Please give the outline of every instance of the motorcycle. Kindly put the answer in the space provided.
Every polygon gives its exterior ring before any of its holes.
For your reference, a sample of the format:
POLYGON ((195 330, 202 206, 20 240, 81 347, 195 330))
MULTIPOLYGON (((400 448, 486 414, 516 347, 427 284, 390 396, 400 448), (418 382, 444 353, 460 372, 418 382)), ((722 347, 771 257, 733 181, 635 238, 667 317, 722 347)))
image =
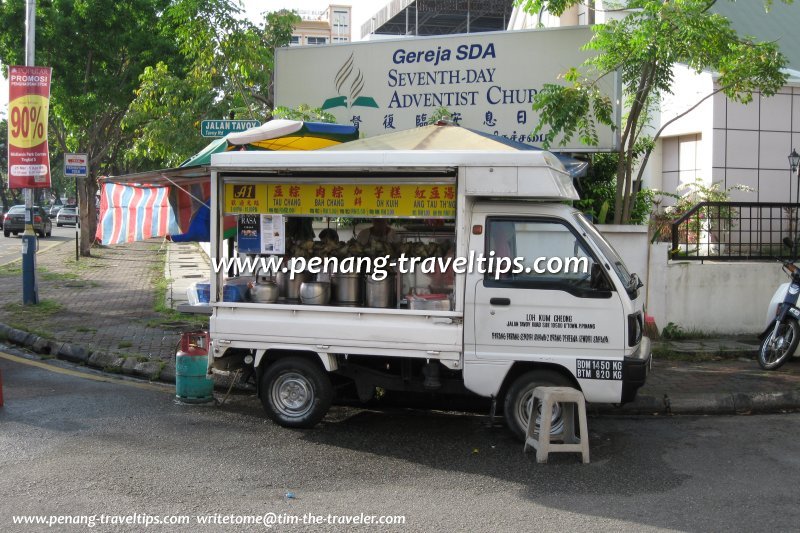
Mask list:
MULTIPOLYGON (((767 311, 767 327, 759 337, 762 340, 758 354, 759 365, 766 370, 775 370, 781 367, 788 359, 794 355, 800 341, 800 310, 797 305, 800 294, 800 269, 791 260, 783 263, 782 269, 790 277, 790 283, 785 283, 780 286, 773 296, 767 311)), ((784 244, 791 247, 791 240, 784 239, 784 244)))

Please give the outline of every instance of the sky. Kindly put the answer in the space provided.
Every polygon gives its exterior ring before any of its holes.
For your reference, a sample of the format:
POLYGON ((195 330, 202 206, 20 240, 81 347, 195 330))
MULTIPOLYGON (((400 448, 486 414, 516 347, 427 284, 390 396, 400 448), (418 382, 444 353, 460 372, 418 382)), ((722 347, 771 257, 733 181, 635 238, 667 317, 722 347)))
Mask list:
MULTIPOLYGON (((331 2, 324 0, 243 0, 242 2, 247 16, 252 20, 256 21, 260 20, 260 14, 266 11, 276 11, 284 8, 298 10, 325 10, 331 2)), ((343 0, 335 4, 352 5, 352 40, 360 40, 360 28, 363 22, 369 18, 390 0, 343 0)), ((7 68, 4 64, 0 76, 0 118, 5 117, 7 112, 8 98, 8 83, 5 78, 7 68)), ((57 75, 52 82, 57 83, 57 75)))

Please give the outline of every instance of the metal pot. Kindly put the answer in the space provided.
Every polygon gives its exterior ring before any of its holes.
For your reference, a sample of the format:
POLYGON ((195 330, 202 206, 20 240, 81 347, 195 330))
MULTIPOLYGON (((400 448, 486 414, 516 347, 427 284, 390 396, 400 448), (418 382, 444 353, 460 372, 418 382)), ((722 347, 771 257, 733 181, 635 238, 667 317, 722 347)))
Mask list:
POLYGON ((256 303, 273 303, 277 302, 279 295, 279 290, 278 286, 275 282, 268 280, 263 276, 261 277, 257 277, 256 281, 252 281, 248 283, 248 296, 250 300, 256 303))
POLYGON ((332 276, 335 289, 335 299, 338 304, 346 306, 357 306, 361 304, 362 284, 361 275, 357 273, 343 274, 337 273, 332 276))
POLYGON ((313 276, 308 272, 303 272, 295 273, 294 279, 290 279, 290 272, 281 272, 283 271, 277 273, 276 277, 280 295, 288 300, 292 300, 295 301, 300 299, 300 288, 302 284, 313 280, 313 276))
POLYGON ((393 307, 396 289, 395 276, 391 272, 387 277, 382 280, 373 280, 371 275, 366 277, 366 287, 365 291, 366 301, 366 306, 376 308, 388 308, 393 307))
POLYGON ((327 305, 330 300, 330 282, 320 282, 312 281, 312 282, 303 282, 300 287, 300 299, 303 304, 314 305, 327 305))

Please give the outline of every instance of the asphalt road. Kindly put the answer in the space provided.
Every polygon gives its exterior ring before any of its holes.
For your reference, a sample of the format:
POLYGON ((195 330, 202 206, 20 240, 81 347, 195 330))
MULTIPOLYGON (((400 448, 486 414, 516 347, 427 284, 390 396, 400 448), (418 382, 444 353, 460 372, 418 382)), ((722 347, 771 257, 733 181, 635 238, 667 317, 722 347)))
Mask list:
MULTIPOLYGON (((318 428, 303 431, 283 429, 266 420, 257 401, 242 396, 222 407, 176 404, 171 387, 120 380, 94 372, 94 381, 73 373, 75 369, 62 362, 46 363, 44 369, 0 356, 6 404, 0 410, 0 525, 2 531, 85 531, 86 526, 24 526, 13 523, 13 515, 191 515, 190 526, 148 527, 147 531, 259 531, 259 526, 197 527, 195 515, 262 515, 268 512, 293 515, 404 515, 405 526, 359 528, 355 530, 434 531, 796 531, 800 518, 797 501, 800 471, 797 437, 800 432, 800 414, 745 417, 590 418, 592 464, 582 466, 576 454, 555 455, 547 465, 538 465, 502 427, 486 428, 486 418, 472 414, 393 410, 380 412, 337 406, 318 428)), ((274 526, 275 531, 350 531, 353 526, 321 525, 274 526)), ((94 531, 144 530, 143 526, 97 526, 94 531)))
MULTIPOLYGON (((0 235, 0 265, 16 260, 20 260, 22 252, 22 245, 20 236, 11 235, 7 238, 0 235)), ((38 239, 39 247, 39 252, 43 252, 49 247, 55 244, 71 240, 74 244, 76 229, 71 226, 57 227, 53 218, 52 236, 48 238, 38 239)))

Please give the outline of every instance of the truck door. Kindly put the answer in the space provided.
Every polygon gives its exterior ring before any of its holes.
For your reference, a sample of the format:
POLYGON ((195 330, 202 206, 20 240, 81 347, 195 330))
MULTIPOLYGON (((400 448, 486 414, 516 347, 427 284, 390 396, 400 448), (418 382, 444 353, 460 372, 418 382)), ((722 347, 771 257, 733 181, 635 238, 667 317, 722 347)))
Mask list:
POLYGON ((470 250, 488 257, 510 257, 515 262, 516 272, 502 274, 473 272, 466 277, 465 326, 470 320, 472 327, 465 329, 465 383, 473 390, 485 385, 475 383, 498 372, 500 366, 507 370, 514 361, 533 361, 563 366, 576 376, 589 401, 617 401, 621 388, 621 364, 624 346, 624 318, 622 302, 606 275, 595 253, 577 230, 562 219, 555 217, 490 216, 475 213, 472 224, 484 227, 482 235, 471 234, 470 250), (590 368, 588 374, 577 369, 590 368))

